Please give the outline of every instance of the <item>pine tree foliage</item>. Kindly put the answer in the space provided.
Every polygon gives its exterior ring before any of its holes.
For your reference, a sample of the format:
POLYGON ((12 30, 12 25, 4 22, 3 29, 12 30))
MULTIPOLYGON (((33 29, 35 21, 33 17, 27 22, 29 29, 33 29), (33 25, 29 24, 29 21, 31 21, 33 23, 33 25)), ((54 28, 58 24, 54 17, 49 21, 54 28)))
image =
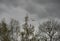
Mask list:
POLYGON ((15 19, 11 19, 10 24, 8 24, 5 22, 5 20, 3 20, 0 22, 0 41, 18 41, 19 40, 19 41, 47 41, 50 40, 50 41, 60 41, 60 35, 58 34, 60 32, 60 22, 59 21, 55 21, 55 20, 48 20, 49 21, 43 22, 42 24, 39 25, 38 30, 37 29, 38 33, 35 33, 35 26, 31 24, 29 24, 29 18, 28 15, 25 17, 25 23, 22 26, 23 31, 22 32, 20 28, 19 22, 16 20, 15 19), (20 37, 20 38, 19 37, 20 37), (19 38, 19 39, 18 38, 19 38), (19 39, 20 39, 20 40, 19 39))
POLYGON ((3 19, 2 22, 0 24, 0 33, 1 41, 10 41, 9 37, 8 28, 7 30, 7 25, 3 19))
POLYGON ((28 21, 28 16, 26 16, 25 19, 25 25, 24 23, 23 28, 24 32, 21 32, 22 39, 20 40, 23 41, 34 41, 36 39, 33 39, 34 33, 34 26, 30 24, 29 26, 28 21))
POLYGON ((0 39, 1 41, 19 41, 17 40, 18 36, 19 36, 18 33, 20 33, 20 26, 19 26, 19 22, 13 19, 11 20, 10 24, 5 23, 5 20, 2 20, 2 22, 0 23, 0 39), (14 36, 14 33, 16 33, 16 35, 14 36), (15 37, 15 38, 14 38, 15 37))

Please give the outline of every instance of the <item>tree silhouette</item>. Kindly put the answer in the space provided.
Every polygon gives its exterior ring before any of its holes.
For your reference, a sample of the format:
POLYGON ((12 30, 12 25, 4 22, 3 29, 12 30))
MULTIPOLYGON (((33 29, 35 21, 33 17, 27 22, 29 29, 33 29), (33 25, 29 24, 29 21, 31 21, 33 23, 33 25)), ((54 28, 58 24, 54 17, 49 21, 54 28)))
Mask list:
POLYGON ((0 40, 3 41, 10 41, 9 36, 7 25, 5 22, 5 20, 1 20, 3 21, 0 23, 0 35, 2 39, 0 40))
POLYGON ((21 36, 22 36, 22 38, 21 41, 32 41, 32 39, 31 38, 32 38, 32 36, 34 36, 34 26, 30 24, 30 25, 28 24, 28 16, 25 17, 25 24, 23 24, 23 30, 24 30, 24 32, 21 32, 21 36), (30 38, 31 37, 31 38, 30 38))
POLYGON ((59 25, 58 21, 52 20, 47 20, 49 21, 45 22, 39 26, 39 31, 41 32, 45 32, 43 33, 47 34, 48 38, 49 36, 50 41, 54 40, 53 39, 53 35, 54 37, 57 31, 58 32, 60 28, 60 23, 59 25))
POLYGON ((7 24, 4 19, 3 19, 1 23, 0 24, 0 40, 3 41, 18 41, 18 39, 17 39, 19 35, 20 31, 20 29, 19 22, 13 19, 11 20, 10 24, 7 24), (16 34, 14 37, 15 32, 16 34))
POLYGON ((11 40, 14 41, 19 41, 17 39, 19 35, 17 34, 20 33, 20 29, 19 22, 17 20, 11 19, 10 26, 11 27, 10 32, 11 37, 12 35, 11 40), (14 33, 16 33, 15 37, 14 38, 14 33))

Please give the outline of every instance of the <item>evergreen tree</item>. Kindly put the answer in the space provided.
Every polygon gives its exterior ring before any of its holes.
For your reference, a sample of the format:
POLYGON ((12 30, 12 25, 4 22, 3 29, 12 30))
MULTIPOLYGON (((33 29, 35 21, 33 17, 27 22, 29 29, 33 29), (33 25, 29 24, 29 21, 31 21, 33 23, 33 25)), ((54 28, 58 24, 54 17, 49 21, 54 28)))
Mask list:
POLYGON ((9 36, 7 25, 5 22, 5 20, 1 20, 3 21, 0 23, 0 31, 1 41, 10 41, 9 36))
POLYGON ((25 25, 24 23, 23 28, 24 32, 21 32, 21 37, 22 35, 21 39, 22 37, 21 41, 33 41, 31 40, 34 35, 34 26, 30 24, 29 26, 28 21, 28 16, 26 16, 25 19, 25 25))

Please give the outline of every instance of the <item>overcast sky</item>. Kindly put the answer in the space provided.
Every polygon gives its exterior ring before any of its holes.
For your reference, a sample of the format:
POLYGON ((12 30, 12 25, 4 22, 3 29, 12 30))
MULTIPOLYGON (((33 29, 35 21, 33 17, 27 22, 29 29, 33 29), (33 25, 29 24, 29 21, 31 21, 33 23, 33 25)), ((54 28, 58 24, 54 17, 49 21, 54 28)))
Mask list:
POLYGON ((24 20, 23 19, 26 15, 27 12, 31 18, 31 15, 33 19, 34 18, 38 20, 45 18, 51 17, 56 18, 54 17, 59 18, 60 18, 60 0, 0 0, 0 19, 4 17, 6 17, 6 19, 9 19, 10 17, 16 19, 20 21, 24 20))

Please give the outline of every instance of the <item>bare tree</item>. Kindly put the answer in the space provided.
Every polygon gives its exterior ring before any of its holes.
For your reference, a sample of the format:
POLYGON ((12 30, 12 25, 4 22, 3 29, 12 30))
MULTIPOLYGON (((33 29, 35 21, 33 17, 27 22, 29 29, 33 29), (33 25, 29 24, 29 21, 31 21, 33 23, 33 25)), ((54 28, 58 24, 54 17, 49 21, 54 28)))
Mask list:
POLYGON ((43 33, 47 34, 48 38, 49 36, 50 41, 54 40, 53 39, 53 35, 54 37, 57 31, 58 32, 60 29, 60 23, 59 25, 58 21, 53 20, 49 20, 45 22, 42 22, 44 23, 40 25, 39 28, 39 32, 43 32, 43 33))
POLYGON ((11 37, 12 41, 19 41, 17 39, 19 35, 17 34, 20 33, 20 29, 19 22, 16 20, 12 19, 10 23, 10 27, 11 27, 10 31, 10 35, 13 37, 11 37), (14 33, 16 33, 15 37, 14 34, 14 33))

